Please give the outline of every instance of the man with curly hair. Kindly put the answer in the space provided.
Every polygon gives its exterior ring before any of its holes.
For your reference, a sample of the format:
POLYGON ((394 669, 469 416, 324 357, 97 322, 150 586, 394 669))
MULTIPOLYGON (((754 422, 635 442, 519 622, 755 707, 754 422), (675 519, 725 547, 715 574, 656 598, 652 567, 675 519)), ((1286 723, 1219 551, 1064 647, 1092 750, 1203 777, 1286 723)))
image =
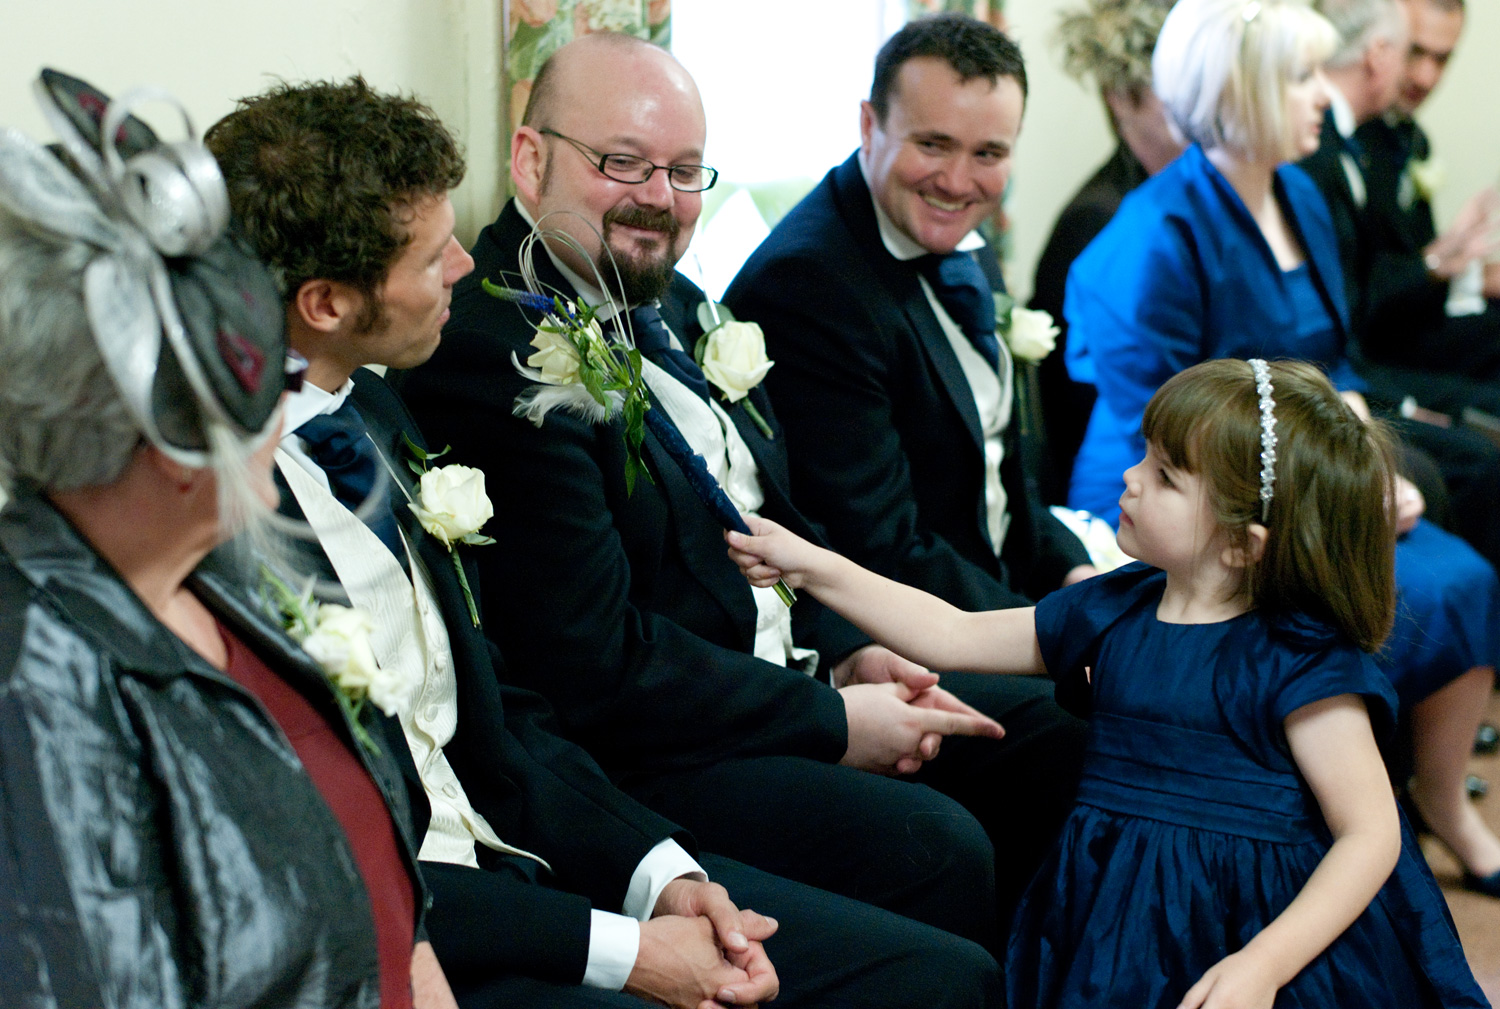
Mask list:
MULTIPOLYGON (((470 610, 469 587, 479 587, 474 552, 503 552, 516 531, 492 528, 500 545, 460 548, 461 578, 445 545, 423 528, 407 502, 424 498, 408 468, 413 446, 429 449, 396 393, 366 364, 411 368, 437 349, 454 285, 474 264, 453 236, 454 212, 447 193, 463 178, 464 161, 453 138, 428 108, 412 98, 380 94, 356 77, 344 83, 283 84, 247 100, 211 130, 206 141, 222 164, 235 216, 259 252, 281 274, 291 344, 308 359, 307 384, 286 403, 286 425, 277 459, 287 510, 304 518, 316 535, 303 559, 375 618, 372 646, 381 667, 417 682, 410 707, 385 723, 387 744, 402 758, 413 809, 429 812, 419 830, 421 867, 435 898, 426 923, 432 944, 464 1009, 498 1006, 638 1007, 650 1002, 691 1009, 710 1004, 749 1005, 775 998, 794 1005, 854 1004, 899 1007, 914 1002, 930 963, 958 978, 945 1005, 983 1006, 994 966, 934 931, 712 855, 691 856, 692 837, 616 789, 587 754, 555 734, 552 710, 540 696, 504 685, 504 664, 470 610), (776 915, 776 921, 734 905, 724 887, 776 915)), ((414 967, 418 1006, 443 1005, 435 963, 414 967)))

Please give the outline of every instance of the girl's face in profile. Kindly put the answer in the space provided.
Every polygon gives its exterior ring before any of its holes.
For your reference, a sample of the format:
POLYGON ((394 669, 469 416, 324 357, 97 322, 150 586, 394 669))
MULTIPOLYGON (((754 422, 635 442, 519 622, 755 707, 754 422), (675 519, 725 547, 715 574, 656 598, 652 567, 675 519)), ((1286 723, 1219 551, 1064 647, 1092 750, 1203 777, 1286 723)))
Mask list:
POLYGON ((1198 475, 1174 467, 1154 445, 1149 444, 1145 458, 1124 473, 1125 490, 1120 499, 1121 513, 1117 542, 1126 554, 1173 574, 1188 575, 1207 560, 1218 560, 1223 539, 1209 504, 1206 488, 1198 475))

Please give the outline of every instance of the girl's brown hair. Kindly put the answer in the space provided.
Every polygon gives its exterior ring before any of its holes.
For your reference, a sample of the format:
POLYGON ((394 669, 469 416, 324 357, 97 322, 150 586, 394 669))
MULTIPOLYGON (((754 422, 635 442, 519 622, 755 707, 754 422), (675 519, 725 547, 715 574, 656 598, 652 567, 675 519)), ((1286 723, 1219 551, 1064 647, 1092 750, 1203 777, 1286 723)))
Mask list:
POLYGON ((1146 408, 1141 433, 1175 467, 1200 475, 1215 517, 1234 546, 1248 546, 1250 524, 1262 522, 1268 533, 1261 559, 1247 566, 1244 590, 1251 606, 1270 612, 1302 612, 1333 624, 1367 652, 1374 652, 1389 634, 1394 616, 1394 459, 1391 439, 1382 424, 1361 422, 1318 368, 1299 361, 1270 362, 1277 439, 1274 494, 1263 523, 1261 495, 1261 432, 1259 398, 1251 366, 1243 360, 1221 359, 1198 364, 1174 376, 1159 389, 1146 408))

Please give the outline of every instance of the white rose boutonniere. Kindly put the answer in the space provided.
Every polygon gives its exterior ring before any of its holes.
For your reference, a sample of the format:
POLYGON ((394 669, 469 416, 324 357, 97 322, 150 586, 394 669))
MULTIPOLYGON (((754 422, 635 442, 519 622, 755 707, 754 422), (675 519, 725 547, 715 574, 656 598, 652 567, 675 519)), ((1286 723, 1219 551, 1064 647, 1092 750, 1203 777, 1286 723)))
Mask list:
POLYGON ((698 309, 699 320, 705 331, 694 345, 694 356, 708 381, 717 389, 728 404, 743 402, 746 413, 768 439, 774 437, 772 430, 748 397, 750 391, 761 383, 774 364, 767 356, 763 332, 757 323, 736 321, 726 307, 706 300, 698 309))
POLYGON ((415 684, 396 671, 382 668, 377 661, 370 641, 375 625, 363 610, 330 603, 321 603, 313 598, 311 585, 300 595, 267 568, 262 568, 263 596, 267 609, 286 631, 321 667, 336 688, 335 695, 348 718, 356 740, 373 754, 379 755, 379 748, 360 721, 361 708, 367 699, 388 715, 400 716, 410 699, 415 684))
POLYGON ((1014 307, 1011 312, 1010 325, 1007 337, 1012 353, 1016 358, 1033 363, 1040 362, 1055 349, 1059 329, 1046 311, 1014 307))
POLYGON ((758 324, 728 320, 704 335, 701 366, 708 380, 722 392, 726 400, 733 403, 744 399, 752 389, 762 381, 774 364, 767 358, 763 333, 758 324))
POLYGON ((1418 195, 1425 201, 1430 203, 1446 181, 1446 168, 1435 156, 1424 160, 1409 160, 1406 170, 1418 195))
MULTIPOLYGON (((452 464, 422 472, 419 483, 419 504, 410 505, 426 531, 437 537, 449 548, 459 542, 473 542, 471 538, 493 515, 493 507, 485 492, 485 477, 481 471, 467 466, 452 464)), ((479 537, 486 543, 494 542, 487 537, 479 537)))
MULTIPOLYGON (((527 358, 527 365, 540 373, 540 381, 550 385, 568 385, 577 383, 580 364, 580 357, 567 335, 553 327, 538 329, 530 344, 538 349, 527 358)), ((593 328, 597 329, 597 323, 592 323, 593 328)))
POLYGON ((1005 341, 1015 359, 1032 364, 1038 363, 1054 351, 1059 330, 1050 314, 1044 311, 1028 309, 1018 306, 1010 294, 996 293, 994 297, 998 332, 1005 341))
POLYGON ((406 447, 414 458, 407 463, 419 477, 418 501, 408 504, 425 530, 439 540, 448 551, 467 603, 473 625, 480 626, 480 620, 472 592, 456 548, 460 544, 476 546, 493 544, 495 539, 480 534, 479 530, 493 515, 493 506, 485 491, 484 474, 477 469, 455 464, 430 469, 427 463, 449 452, 449 446, 437 452, 428 452, 406 437, 406 447))

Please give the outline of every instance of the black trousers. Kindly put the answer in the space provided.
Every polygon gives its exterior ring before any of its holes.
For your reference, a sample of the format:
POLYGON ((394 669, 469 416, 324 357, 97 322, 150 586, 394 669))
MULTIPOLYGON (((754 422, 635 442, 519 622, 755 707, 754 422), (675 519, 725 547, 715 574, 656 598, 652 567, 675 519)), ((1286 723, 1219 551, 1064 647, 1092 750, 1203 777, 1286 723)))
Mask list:
POLYGON ((625 786, 637 799, 690 830, 704 847, 784 877, 869 903, 974 940, 1000 956, 1011 910, 1055 837, 1072 802, 1082 761, 1084 724, 1055 705, 1050 681, 1041 678, 945 673, 941 684, 970 704, 1000 721, 1008 733, 1002 741, 947 737, 937 758, 911 779, 896 779, 790 756, 728 761, 703 769, 659 776, 625 786))
MULTIPOLYGON (((706 855, 699 859, 713 880, 724 885, 737 903, 778 919, 779 930, 765 945, 782 985, 775 1007, 902 1009, 915 1006, 962 1009, 1004 1005, 996 962, 979 946, 945 932, 856 901, 782 879, 722 857, 706 855)), ((524 977, 504 977, 455 985, 455 994, 462 1009, 514 1009, 520 1007, 571 1009, 642 1009, 651 1004, 626 994, 555 984, 524 977)))

